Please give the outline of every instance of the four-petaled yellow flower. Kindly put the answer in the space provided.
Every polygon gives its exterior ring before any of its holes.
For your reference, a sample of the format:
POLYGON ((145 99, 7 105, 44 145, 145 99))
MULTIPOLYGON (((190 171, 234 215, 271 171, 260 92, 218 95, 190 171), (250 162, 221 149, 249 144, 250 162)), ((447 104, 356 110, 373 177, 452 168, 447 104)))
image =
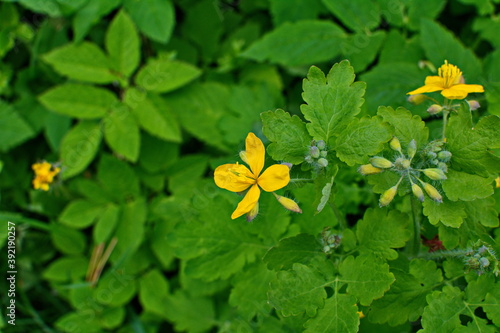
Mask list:
POLYGON ((482 85, 474 84, 467 84, 463 83, 462 73, 458 67, 449 63, 446 59, 444 64, 438 70, 438 76, 426 76, 425 85, 417 89, 407 93, 407 94, 412 95, 440 91, 443 96, 449 99, 463 99, 467 97, 468 93, 480 92, 484 92, 484 89, 482 85))
POLYGON ((35 173, 35 177, 32 182, 34 189, 40 189, 45 191, 49 191, 49 184, 53 183, 54 178, 60 171, 60 167, 54 167, 48 162, 44 161, 44 162, 32 164, 32 168, 35 173))
POLYGON ((248 164, 250 169, 241 164, 225 164, 216 168, 214 175, 214 179, 217 186, 224 189, 234 192, 241 192, 249 189, 245 196, 231 216, 234 219, 248 213, 247 219, 250 220, 256 216, 258 211, 258 202, 260 195, 260 188, 267 192, 272 192, 282 188, 288 184, 290 180, 289 167, 285 165, 277 164, 271 166, 261 173, 264 166, 265 154, 265 149, 261 140, 252 133, 249 133, 246 139, 246 150, 240 154, 244 162, 248 164))

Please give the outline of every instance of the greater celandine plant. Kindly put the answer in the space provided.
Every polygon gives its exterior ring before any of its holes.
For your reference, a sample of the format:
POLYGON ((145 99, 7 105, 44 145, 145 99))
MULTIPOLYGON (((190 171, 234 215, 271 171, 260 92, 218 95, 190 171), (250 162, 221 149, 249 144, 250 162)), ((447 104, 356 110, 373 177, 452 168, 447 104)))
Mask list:
POLYGON ((239 154, 251 169, 237 163, 220 165, 215 171, 215 183, 220 187, 245 196, 232 215, 233 219, 246 214, 249 222, 258 214, 259 187, 268 192, 283 191, 287 197, 275 194, 289 211, 302 212, 293 199, 294 190, 313 182, 316 192, 313 207, 301 207, 311 218, 332 209, 335 218, 319 235, 299 234, 283 239, 265 255, 264 262, 278 274, 270 283, 267 294, 269 302, 281 316, 302 316, 306 332, 356 332, 362 318, 366 315, 371 323, 401 325, 421 318, 422 332, 450 332, 461 329, 493 332, 495 325, 500 327, 500 286, 497 281, 500 270, 495 241, 491 236, 491 229, 499 226, 492 196, 500 168, 500 159, 491 150, 500 147, 500 117, 492 115, 483 116, 474 124, 471 112, 479 107, 478 101, 466 100, 470 93, 484 93, 483 85, 467 84, 459 68, 445 60, 435 76, 428 76, 423 86, 408 93, 410 102, 416 104, 431 101, 428 111, 434 121, 441 114, 441 134, 432 138, 427 123, 407 109, 380 106, 375 114, 360 115, 364 101, 365 83, 356 81, 353 68, 347 60, 335 64, 326 76, 318 67, 311 67, 303 84, 303 104, 300 109, 305 120, 279 109, 262 113, 263 135, 270 141, 266 152, 277 162, 263 172, 265 148, 254 133, 247 134, 246 150, 239 154), (336 205, 336 197, 348 195, 336 187, 336 177, 347 174, 355 167, 375 192, 381 194, 377 204, 367 208, 361 220, 349 221, 336 205), (443 99, 423 94, 440 92, 443 99))

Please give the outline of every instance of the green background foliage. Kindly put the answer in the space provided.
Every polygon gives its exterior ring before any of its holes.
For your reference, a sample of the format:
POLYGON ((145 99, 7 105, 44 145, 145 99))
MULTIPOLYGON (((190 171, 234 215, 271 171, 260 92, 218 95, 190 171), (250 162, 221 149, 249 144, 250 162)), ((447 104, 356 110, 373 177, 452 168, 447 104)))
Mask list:
POLYGON ((7 221, 16 222, 17 307, 16 326, 9 325, 4 312, 8 295, 1 294, 0 332, 124 333, 185 332, 496 332, 500 326, 500 283, 491 270, 479 276, 463 259, 479 241, 489 246, 491 269, 497 252, 499 195, 493 184, 500 171, 500 0, 105 0, 0 0, 0 239, 2 271, 7 271, 7 221), (485 93, 472 96, 482 107, 470 114, 467 103, 449 117, 446 148, 453 156, 445 182, 432 182, 445 198, 440 205, 426 197, 423 203, 410 199, 408 182, 401 186, 394 202, 387 208, 378 208, 378 195, 396 183, 399 177, 389 172, 363 178, 355 169, 375 155, 394 157, 387 143, 396 135, 405 151, 413 139, 422 157, 429 141, 441 138, 441 119, 424 112, 430 103, 415 106, 406 101, 406 93, 421 85, 446 60, 462 69, 466 82, 484 85, 485 93), (229 217, 241 198, 214 185, 212 172, 219 164, 236 162, 248 131, 257 134, 267 146, 267 164, 286 162, 293 164, 291 185, 277 193, 296 199, 304 213, 286 212, 270 193, 261 193, 259 216, 252 223, 229 217), (63 168, 48 192, 33 190, 31 164, 45 160, 63 168), (94 250, 117 242, 95 284, 86 279, 94 250), (324 140, 327 168, 303 161, 312 145, 324 140), (438 236, 446 252, 430 253, 417 236, 420 230, 424 241, 438 236))

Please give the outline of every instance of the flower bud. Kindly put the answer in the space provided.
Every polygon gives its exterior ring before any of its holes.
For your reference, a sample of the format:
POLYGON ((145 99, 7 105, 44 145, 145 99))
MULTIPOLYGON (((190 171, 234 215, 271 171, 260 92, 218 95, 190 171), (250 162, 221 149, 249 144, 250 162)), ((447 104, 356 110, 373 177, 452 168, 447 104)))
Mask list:
POLYGON ((435 187, 427 183, 423 183, 424 189, 431 199, 439 203, 442 203, 442 197, 435 187))
POLYGON ((248 162, 246 151, 240 151, 239 155, 242 161, 246 163, 246 164, 250 164, 248 162))
POLYGON ((282 162, 281 165, 285 165, 290 169, 291 169, 293 165, 290 163, 286 162, 282 162))
POLYGON ((423 191, 419 185, 413 183, 412 186, 412 190, 413 194, 417 197, 419 201, 423 202, 424 200, 424 195, 423 191))
POLYGON ((273 192, 274 195, 280 204, 286 209, 290 211, 298 213, 302 213, 302 211, 298 205, 294 200, 278 195, 273 192))
POLYGON ((318 162, 317 160, 318 165, 324 168, 328 166, 328 160, 327 160, 324 158, 320 158, 319 160, 318 158, 318 162))
POLYGON ((407 149, 408 154, 411 160, 414 157, 417 149, 417 145, 415 140, 413 138, 409 143, 407 149))
POLYGON ((408 102, 414 105, 418 105, 424 102, 427 98, 425 95, 421 94, 414 94, 416 95, 411 95, 407 98, 408 102))
POLYGON ((439 162, 437 165, 439 169, 440 169, 445 173, 449 172, 448 171, 448 167, 447 164, 443 162, 439 162))
POLYGON ((490 261, 485 257, 481 257, 479 260, 479 264, 483 267, 488 267, 490 265, 490 261))
POLYGON ((428 113, 432 115, 434 115, 440 113, 443 109, 443 107, 442 106, 437 104, 432 104, 427 110, 428 113))
POLYGON ((390 142, 390 148, 401 153, 401 145, 399 139, 397 137, 393 137, 391 141, 390 142))
POLYGON ((308 163, 312 163, 313 161, 312 157, 310 155, 306 155, 308 156, 305 156, 304 160, 308 163))
POLYGON ((431 151, 428 151, 430 152, 426 152, 428 153, 426 154, 429 159, 433 159, 437 158, 437 154, 435 152, 431 151))
POLYGON ((316 146, 321 150, 325 149, 326 148, 326 144, 324 140, 320 140, 316 142, 316 146))
POLYGON ((452 155, 451 152, 445 150, 438 152, 437 156, 442 162, 446 162, 445 163, 450 161, 452 155))
POLYGON ((428 168, 423 170, 424 174, 428 177, 433 180, 443 180, 447 179, 446 175, 444 174, 443 170, 442 170, 438 168, 428 168))
POLYGON ((404 170, 408 169, 411 165, 410 159, 409 161, 408 159, 401 157, 400 157, 396 159, 395 163, 394 163, 397 168, 400 169, 404 170))
POLYGON ((328 153, 327 151, 321 151, 320 154, 321 157, 326 157, 328 153))
POLYGON ((313 146, 311 147, 310 148, 310 156, 312 156, 314 158, 319 158, 320 156, 320 152, 318 148, 319 147, 313 146))
POLYGON ((380 173, 384 171, 383 169, 377 168, 373 166, 370 164, 364 164, 366 165, 362 165, 358 168, 358 172, 363 175, 369 175, 376 174, 380 173))
POLYGON ((370 159, 369 161, 371 165, 377 168, 384 168, 382 169, 391 168, 393 165, 393 163, 387 159, 382 157, 381 157, 376 156, 371 158, 370 159))
POLYGON ((500 176, 496 178, 495 181, 495 186, 496 188, 500 188, 500 176))
POLYGON ((246 218, 247 222, 251 222, 258 214, 259 210, 259 203, 257 202, 253 208, 247 213, 246 218))
POLYGON ((384 192, 381 196, 379 202, 380 207, 383 207, 388 205, 393 199, 397 191, 398 186, 396 185, 395 185, 384 192))
POLYGON ((480 108, 480 105, 478 101, 474 100, 469 100, 471 101, 467 101, 467 102, 469 105, 470 110, 473 111, 474 111, 480 108))

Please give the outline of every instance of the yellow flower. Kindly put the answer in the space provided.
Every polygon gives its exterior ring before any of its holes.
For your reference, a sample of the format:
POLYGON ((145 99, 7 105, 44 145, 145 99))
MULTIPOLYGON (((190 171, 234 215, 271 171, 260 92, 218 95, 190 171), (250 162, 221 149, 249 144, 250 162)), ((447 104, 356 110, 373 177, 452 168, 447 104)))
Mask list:
POLYGON ((462 73, 458 67, 449 63, 446 59, 444 64, 438 70, 439 76, 426 76, 425 85, 417 89, 407 93, 410 95, 440 91, 443 96, 449 99, 463 99, 467 97, 468 93, 479 92, 484 92, 484 89, 482 85, 472 84, 467 84, 463 83, 462 73))
POLYGON ((260 188, 267 192, 272 192, 284 187, 290 182, 289 166, 277 164, 271 166, 261 173, 264 166, 265 153, 265 149, 261 140, 252 133, 249 133, 246 139, 246 151, 240 154, 243 160, 249 165, 250 169, 243 165, 239 164, 225 164, 216 168, 214 178, 216 185, 221 188, 234 192, 241 192, 249 189, 245 196, 231 216, 232 220, 250 212, 249 220, 255 217, 260 195, 260 188))
POLYGON ((55 168, 48 162, 44 161, 44 162, 32 164, 32 168, 35 173, 35 177, 32 182, 34 189, 41 189, 45 191, 49 191, 49 186, 53 181, 54 177, 60 172, 60 168, 56 167, 55 168))

